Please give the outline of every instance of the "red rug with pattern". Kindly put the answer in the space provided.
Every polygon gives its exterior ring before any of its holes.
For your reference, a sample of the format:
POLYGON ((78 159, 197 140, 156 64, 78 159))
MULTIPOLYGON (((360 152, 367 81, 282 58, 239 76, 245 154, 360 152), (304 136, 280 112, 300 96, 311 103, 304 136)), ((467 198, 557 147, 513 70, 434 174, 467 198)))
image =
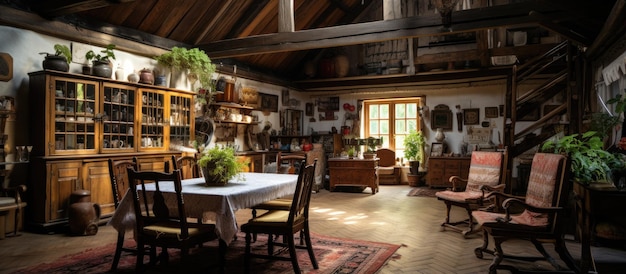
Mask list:
MULTIPOLYGON (((336 238, 312 233, 313 246, 318 263, 319 269, 313 269, 307 252, 303 248, 297 251, 299 264, 303 273, 375 273, 391 258, 400 246, 391 244, 336 238)), ((20 270, 16 273, 104 273, 109 271, 115 248, 113 243, 100 248, 88 249, 81 252, 63 257, 53 262, 45 263, 20 270)), ((203 248, 195 248, 190 251, 190 256, 184 265, 181 265, 178 250, 169 250, 170 257, 169 264, 152 266, 147 268, 147 273, 219 273, 217 241, 205 243, 203 248)), ((237 240, 232 242, 227 252, 225 267, 225 273, 243 273, 244 234, 239 233, 237 240)), ((252 259, 251 269, 253 273, 286 273, 293 272, 290 261, 271 261, 260 259, 252 259)), ((129 273, 134 272, 135 256, 128 253, 122 253, 122 257, 118 266, 118 273, 129 273)), ((267 237, 259 235, 258 241, 252 244, 253 252, 258 253, 266 252, 267 237)), ((135 243, 131 240, 127 240, 127 246, 135 243)), ((284 250, 282 255, 288 255, 288 251, 284 250)), ((276 250, 281 248, 276 246, 276 250)))

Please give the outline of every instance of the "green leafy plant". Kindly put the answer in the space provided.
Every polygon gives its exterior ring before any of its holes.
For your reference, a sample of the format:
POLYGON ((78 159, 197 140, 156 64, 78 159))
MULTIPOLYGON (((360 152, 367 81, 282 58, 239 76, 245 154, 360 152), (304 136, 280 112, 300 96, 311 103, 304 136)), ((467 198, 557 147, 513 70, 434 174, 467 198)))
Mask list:
POLYGON ((111 59, 115 60, 116 58, 115 59, 114 49, 117 47, 113 44, 109 44, 104 49, 99 52, 102 54, 96 54, 93 50, 89 50, 85 55, 86 59, 88 62, 94 60, 92 61, 97 62, 110 63, 111 59))
POLYGON ((425 138, 422 131, 413 130, 406 136, 403 142, 404 148, 405 148, 404 152, 404 156, 407 160, 412 161, 422 161, 423 157, 423 149, 425 142, 425 138))
POLYGON ((232 178, 238 175, 240 175, 248 163, 245 161, 241 161, 236 158, 234 148, 230 147, 222 147, 214 146, 210 148, 205 148, 204 146, 198 147, 196 146, 199 152, 198 166, 202 168, 207 184, 225 184, 232 178))
POLYGON ((556 141, 551 140, 544 143, 541 148, 542 152, 561 153, 566 153, 571 160, 572 179, 581 183, 586 184, 593 182, 610 182, 611 174, 612 170, 623 169, 625 164, 622 158, 603 149, 603 142, 599 135, 594 131, 588 131, 581 135, 575 134, 565 136, 556 141))
POLYGON ((188 77, 192 82, 199 81, 200 85, 198 89, 204 89, 212 92, 213 90, 214 81, 212 81, 212 75, 215 71, 215 66, 211 61, 204 51, 197 48, 188 49, 180 47, 173 47, 171 51, 155 57, 154 58, 159 65, 171 68, 175 68, 187 72, 188 77))
POLYGON ((57 56, 61 56, 65 57, 68 64, 69 65, 70 64, 72 60, 72 56, 71 51, 68 46, 60 44, 55 44, 54 47, 55 53, 53 54, 43 52, 39 54, 46 54, 46 56, 51 56, 49 55, 57 56))
POLYGON ((621 123, 621 118, 617 115, 612 115, 608 113, 604 112, 599 112, 591 114, 590 119, 590 131, 596 132, 600 137, 602 139, 609 136, 611 134, 611 130, 621 123))

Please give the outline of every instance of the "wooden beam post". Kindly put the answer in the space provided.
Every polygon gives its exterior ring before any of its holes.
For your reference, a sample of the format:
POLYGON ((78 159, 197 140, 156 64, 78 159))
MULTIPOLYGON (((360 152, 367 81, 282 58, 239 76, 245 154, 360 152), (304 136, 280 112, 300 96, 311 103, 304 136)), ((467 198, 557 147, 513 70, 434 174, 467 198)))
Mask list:
POLYGON ((294 0, 279 0, 278 22, 278 32, 295 32, 294 9, 294 0))

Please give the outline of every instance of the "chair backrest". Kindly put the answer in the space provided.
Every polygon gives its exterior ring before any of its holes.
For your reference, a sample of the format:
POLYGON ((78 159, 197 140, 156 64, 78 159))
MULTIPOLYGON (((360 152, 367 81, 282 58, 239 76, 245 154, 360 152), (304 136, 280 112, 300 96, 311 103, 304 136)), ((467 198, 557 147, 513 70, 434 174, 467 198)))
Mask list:
POLYGON ((133 170, 138 170, 137 158, 135 157, 131 160, 122 160, 114 161, 113 159, 109 159, 108 162, 109 172, 113 195, 115 208, 117 208, 121 200, 127 191, 129 187, 129 183, 127 174, 127 170, 130 166, 133 170))
POLYGON ((132 193, 137 226, 137 233, 143 231, 143 227, 163 221, 175 221, 180 223, 181 234, 179 239, 186 239, 188 236, 188 227, 182 194, 182 190, 180 170, 173 170, 172 173, 167 173, 152 171, 136 171, 130 168, 127 171, 132 193), (176 196, 177 205, 168 205, 163 195, 162 189, 173 188, 176 196), (172 206, 173 210, 170 210, 170 206, 172 206), (147 190, 147 185, 150 190, 147 190))
MULTIPOLYGON (((306 160, 306 154, 287 154, 282 152, 278 152, 276 158, 276 172, 279 173, 295 174, 297 169, 296 167, 296 163, 300 163, 304 160, 306 160), (283 161, 288 163, 288 167, 284 170, 283 171, 282 165, 283 161)), ((302 163, 300 166, 303 167, 302 163)))
POLYGON ((386 167, 395 166, 396 162, 395 157, 396 154, 395 151, 385 148, 381 148, 376 151, 376 157, 379 158, 379 166, 384 167, 386 167))
POLYGON ((495 186, 499 184, 503 177, 503 173, 506 166, 504 165, 506 157, 506 152, 473 151, 471 157, 466 191, 480 191, 479 189, 481 185, 495 186))
MULTIPOLYGON (((172 170, 180 169, 181 173, 182 179, 199 178, 200 176, 200 169, 197 163, 197 158, 195 154, 193 156, 187 155, 176 158, 176 156, 172 154, 172 170)), ((167 169, 166 172, 170 172, 167 169)))
MULTIPOLYGON (((540 153, 536 153, 533 157, 525 199, 526 204, 537 207, 564 207, 567 200, 569 189, 568 175, 569 169, 569 162, 566 156, 560 154, 540 153)), ((555 217, 544 214, 538 213, 525 210, 522 214, 516 217, 518 222, 528 225, 535 226, 543 226, 554 222, 550 219, 555 217)))
POLYGON ((305 160, 302 160, 295 192, 292 200, 292 204, 290 209, 289 222, 293 224, 308 217, 308 210, 313 186, 315 182, 315 168, 317 161, 310 165, 306 165, 305 160))

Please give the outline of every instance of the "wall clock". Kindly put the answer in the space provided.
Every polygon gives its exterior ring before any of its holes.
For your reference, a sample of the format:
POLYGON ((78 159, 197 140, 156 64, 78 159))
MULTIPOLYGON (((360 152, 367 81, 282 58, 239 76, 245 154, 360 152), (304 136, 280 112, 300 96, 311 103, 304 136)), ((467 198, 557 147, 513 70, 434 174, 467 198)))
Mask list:
POLYGON ((477 108, 472 108, 468 109, 465 109, 463 110, 464 114, 464 124, 467 125, 475 125, 479 124, 479 109, 477 108))

